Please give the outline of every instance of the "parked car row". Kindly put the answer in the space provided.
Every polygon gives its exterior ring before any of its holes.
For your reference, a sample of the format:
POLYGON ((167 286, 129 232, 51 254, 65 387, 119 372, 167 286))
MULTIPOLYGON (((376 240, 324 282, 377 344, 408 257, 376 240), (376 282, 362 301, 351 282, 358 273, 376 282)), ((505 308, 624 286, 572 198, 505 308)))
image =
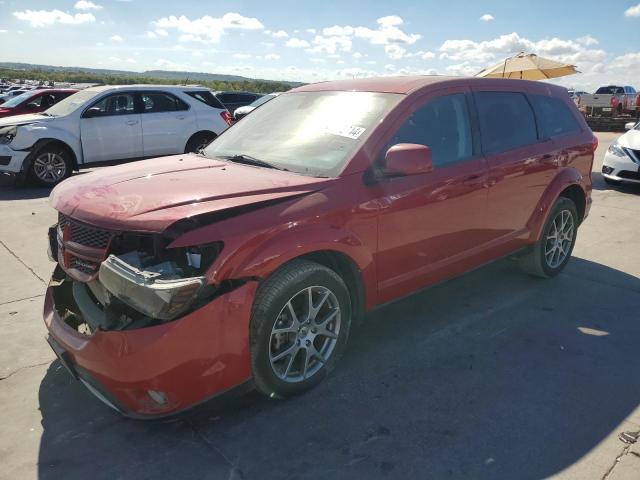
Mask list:
MULTIPOLYGON (((336 365, 347 344, 352 325, 368 310, 502 257, 515 256, 526 273, 545 278, 556 276, 569 261, 579 228, 591 209, 591 172, 597 140, 562 87, 522 80, 417 76, 357 79, 303 86, 273 98, 242 119, 198 154, 183 154, 117 166, 68 179, 54 189, 49 200, 58 213, 58 223, 49 230, 50 257, 58 262, 45 297, 44 318, 53 350, 70 373, 108 406, 126 415, 143 418, 171 415, 233 388, 251 384, 271 398, 288 398, 316 386, 336 365)), ((204 90, 142 86, 88 89, 58 103, 32 133, 29 124, 12 131, 16 148, 65 131, 69 148, 38 149, 32 159, 57 169, 49 160, 85 162, 125 146, 158 156, 169 150, 168 118, 182 138, 170 137, 174 150, 196 151, 200 141, 189 142, 200 132, 216 135, 222 111, 210 105, 204 90), (142 139, 131 133, 142 125, 142 139)))
POLYGON ((17 95, 0 107, 0 123, 0 171, 24 176, 29 175, 42 185, 53 186, 68 177, 74 170, 107 162, 114 162, 187 152, 195 152, 203 148, 233 123, 232 111, 263 96, 247 92, 214 92, 202 87, 164 86, 139 85, 135 86, 119 86, 93 87, 78 91, 70 89, 37 89, 17 95))

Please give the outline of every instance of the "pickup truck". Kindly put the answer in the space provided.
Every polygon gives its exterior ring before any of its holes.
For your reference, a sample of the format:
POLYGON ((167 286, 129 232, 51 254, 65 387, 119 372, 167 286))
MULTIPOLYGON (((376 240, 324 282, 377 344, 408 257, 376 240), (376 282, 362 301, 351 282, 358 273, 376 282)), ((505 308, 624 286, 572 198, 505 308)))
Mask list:
POLYGON ((617 86, 611 85, 598 88, 594 94, 590 95, 581 95, 579 103, 579 108, 588 115, 595 116, 611 116, 636 113, 640 110, 640 97, 634 88, 630 86, 617 86))

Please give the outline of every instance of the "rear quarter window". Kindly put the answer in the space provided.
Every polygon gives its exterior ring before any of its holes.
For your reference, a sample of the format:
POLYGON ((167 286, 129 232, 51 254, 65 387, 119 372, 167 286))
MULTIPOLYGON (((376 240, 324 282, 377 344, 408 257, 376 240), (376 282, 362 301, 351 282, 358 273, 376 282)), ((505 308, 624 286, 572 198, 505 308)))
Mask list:
POLYGON ((225 109, 224 105, 209 91, 203 90, 205 91, 189 91, 183 92, 187 95, 213 108, 220 109, 225 109))
POLYGON ((573 133, 580 131, 580 126, 573 114, 565 102, 557 98, 538 95, 531 95, 530 98, 535 110, 542 136, 548 138, 573 133))
POLYGON ((537 143, 537 131, 534 113, 525 95, 517 92, 492 92, 478 92, 473 95, 477 106, 483 151, 490 154, 498 153, 537 143))

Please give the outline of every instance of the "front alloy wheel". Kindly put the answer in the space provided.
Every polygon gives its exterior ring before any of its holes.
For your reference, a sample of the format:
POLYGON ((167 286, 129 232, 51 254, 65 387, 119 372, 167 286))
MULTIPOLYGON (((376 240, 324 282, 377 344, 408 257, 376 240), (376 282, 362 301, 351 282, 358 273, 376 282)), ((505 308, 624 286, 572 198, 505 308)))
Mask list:
POLYGON ((271 275, 257 291, 252 314, 250 334, 252 371, 255 385, 261 391, 271 397, 286 398, 303 392, 320 382, 335 365, 345 348, 351 323, 351 301, 348 289, 343 280, 335 271, 317 263, 305 260, 294 260, 285 265, 271 275))
POLYGON ((33 177, 40 185, 47 186, 54 186, 69 176, 71 172, 69 161, 67 160, 68 154, 62 149, 44 147, 47 148, 37 153, 31 165, 31 173, 33 177))

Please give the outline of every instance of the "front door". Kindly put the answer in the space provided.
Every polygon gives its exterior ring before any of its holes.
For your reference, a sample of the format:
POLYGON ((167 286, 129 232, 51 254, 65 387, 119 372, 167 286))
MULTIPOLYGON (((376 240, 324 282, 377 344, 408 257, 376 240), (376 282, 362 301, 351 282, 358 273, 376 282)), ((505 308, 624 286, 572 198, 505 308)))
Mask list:
POLYGON ((469 113, 468 96, 464 89, 455 89, 428 99, 409 115, 381 152, 382 157, 388 147, 401 143, 425 144, 431 148, 434 168, 432 172, 414 176, 381 179, 370 187, 379 205, 379 240, 376 262, 381 302, 409 293, 449 275, 452 265, 462 265, 472 253, 485 243, 485 213, 487 193, 486 183, 487 171, 486 162, 475 147, 474 136, 469 113))
POLYGON ((108 161, 143 157, 142 131, 140 115, 136 110, 135 93, 117 92, 106 96, 90 106, 88 110, 83 113, 80 126, 84 163, 108 161))

